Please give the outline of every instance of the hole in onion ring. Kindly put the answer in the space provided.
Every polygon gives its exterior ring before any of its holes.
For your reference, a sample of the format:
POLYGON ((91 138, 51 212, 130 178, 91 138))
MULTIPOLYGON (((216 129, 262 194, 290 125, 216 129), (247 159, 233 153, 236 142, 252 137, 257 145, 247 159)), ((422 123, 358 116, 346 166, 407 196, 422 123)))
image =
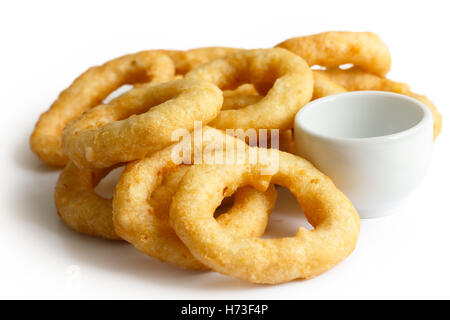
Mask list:
POLYGON ((133 85, 125 84, 118 88, 114 91, 109 94, 103 101, 103 104, 107 104, 108 103, 115 98, 119 97, 119 96, 133 88, 133 85))
POLYGON ((350 63, 348 64, 346 64, 339 66, 339 69, 343 70, 347 70, 352 68, 354 65, 350 63))
POLYGON ((231 196, 223 199, 221 204, 220 205, 216 210, 214 214, 215 219, 216 218, 225 213, 229 211, 232 207, 234 203, 234 199, 233 196, 231 196))
POLYGON ((118 181, 120 176, 124 169, 124 165, 114 169, 105 176, 97 185, 94 189, 97 194, 102 197, 106 199, 112 199, 114 192, 115 187, 118 181))
POLYGON ((272 216, 271 214, 267 228, 262 238, 270 239, 284 237, 292 237, 296 235, 298 229, 301 227, 305 228, 309 230, 314 230, 313 226, 308 222, 302 210, 299 208, 298 203, 292 193, 287 188, 279 186, 276 186, 278 197, 272 216))
POLYGON ((325 67, 318 65, 314 65, 310 67, 312 71, 313 70, 326 70, 326 67, 325 67))

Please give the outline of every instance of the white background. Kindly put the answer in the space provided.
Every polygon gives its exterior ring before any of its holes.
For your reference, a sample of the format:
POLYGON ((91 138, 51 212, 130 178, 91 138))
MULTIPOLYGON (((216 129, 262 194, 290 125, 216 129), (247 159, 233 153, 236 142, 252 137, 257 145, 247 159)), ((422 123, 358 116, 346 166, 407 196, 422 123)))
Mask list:
MULTIPOLYGON (((449 178, 450 138, 447 124, 449 120, 449 24, 447 1, 232 1, 162 1, 72 1, 57 1, 3 2, 0 6, 0 59, 1 147, 2 151, 0 197, 0 298, 229 298, 238 299, 395 298, 450 298, 450 231, 449 178), (389 77, 409 83, 416 92, 428 95, 436 104, 444 116, 444 131, 435 144, 432 166, 425 181, 395 216, 362 221, 360 237, 356 251, 341 264, 315 279, 274 286, 255 285, 216 274, 181 270, 138 253, 131 245, 90 238, 71 231, 58 219, 53 203, 53 189, 58 173, 39 162, 29 149, 28 138, 39 115, 75 77, 87 68, 123 54, 150 48, 186 48, 218 45, 251 48, 272 46, 289 37, 329 30, 374 31, 380 35, 392 51, 393 67, 389 77)), ((298 213, 298 208, 290 196, 282 191, 270 229, 283 229, 298 213)), ((296 230, 291 227, 284 233, 291 234, 296 230)))

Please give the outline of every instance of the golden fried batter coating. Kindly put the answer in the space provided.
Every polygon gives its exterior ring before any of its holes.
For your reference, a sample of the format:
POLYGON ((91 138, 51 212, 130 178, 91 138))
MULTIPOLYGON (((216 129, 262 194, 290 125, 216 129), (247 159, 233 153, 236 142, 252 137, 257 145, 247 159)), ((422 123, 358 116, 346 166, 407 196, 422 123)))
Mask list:
POLYGON ((286 40, 275 46, 289 50, 303 58, 310 66, 317 65, 323 66, 329 68, 338 67, 345 64, 352 64, 366 71, 382 76, 386 75, 391 67, 391 56, 388 48, 376 34, 369 32, 351 32, 333 31, 304 36, 294 38, 286 40))
POLYGON ((91 67, 77 78, 68 88, 61 92, 57 99, 46 112, 41 115, 30 138, 30 146, 34 153, 45 162, 50 165, 60 167, 64 166, 68 161, 62 150, 62 139, 63 129, 71 122, 79 117, 84 112, 96 106, 112 92, 125 84, 131 84, 151 81, 152 85, 172 80, 175 71, 173 61, 164 54, 152 51, 143 51, 123 56, 107 62, 100 66, 91 67))
POLYGON ((202 47, 184 51, 180 50, 159 50, 168 55, 173 61, 175 65, 176 73, 183 75, 200 65, 207 63, 213 60, 227 55, 241 50, 243 49, 224 47, 202 47))
MULTIPOLYGON (((116 231, 122 238, 131 243, 141 252, 167 262, 186 268, 203 269, 207 268, 191 255, 189 251, 176 235, 168 223, 168 211, 160 208, 167 208, 168 201, 166 197, 169 193, 162 190, 163 196, 155 189, 160 185, 165 175, 178 167, 171 157, 178 145, 172 145, 147 158, 128 164, 119 181, 116 188, 113 201, 113 218, 116 231), (154 201, 148 200, 151 196, 160 204, 155 206, 154 201)), ((269 215, 274 205, 276 198, 276 191, 272 185, 267 191, 262 192, 249 188, 243 188, 237 191, 232 208, 225 214, 220 215, 216 220, 222 230, 228 234, 243 237, 257 237, 263 234, 267 224, 269 215)), ((203 132, 205 137, 213 135, 213 140, 217 138, 225 139, 225 144, 232 146, 244 143, 215 129, 205 128, 203 132)), ((189 169, 197 165, 191 165, 189 169)), ((207 190, 204 196, 208 196, 207 190)), ((170 187, 170 183, 165 185, 170 187)))
POLYGON ((251 163, 228 165, 203 164, 192 167, 183 178, 172 200, 170 211, 170 222, 176 233, 197 259, 214 270, 233 277, 258 283, 276 284, 299 278, 311 278, 329 269, 349 255, 355 248, 359 233, 359 216, 348 198, 336 188, 331 180, 312 166, 309 162, 299 157, 272 149, 268 151, 279 154, 279 170, 272 175, 262 175, 263 165, 251 163), (213 216, 215 208, 219 205, 223 197, 232 193, 241 186, 250 185, 260 189, 270 183, 279 184, 288 188, 295 196, 305 213, 314 230, 310 231, 300 227, 295 236, 274 239, 246 238, 230 235, 221 228, 213 216))
POLYGON ((222 129, 276 128, 283 129, 292 127, 294 117, 297 111, 311 99, 314 85, 313 75, 307 64, 300 58, 284 49, 276 48, 274 49, 263 49, 242 51, 214 60, 195 69, 186 74, 186 79, 202 79, 213 83, 223 90, 234 89, 245 83, 252 83, 260 94, 266 95, 262 99, 255 103, 239 109, 222 110, 217 118, 208 125, 222 129))
POLYGON ((63 140, 63 149, 70 159, 79 167, 109 167, 115 164, 143 158, 173 143, 172 134, 177 129, 183 128, 190 131, 194 128, 194 121, 210 122, 218 115, 223 101, 222 92, 213 84, 205 81, 180 79, 149 87, 134 88, 105 105, 100 105, 83 114, 80 118, 65 129, 63 140))

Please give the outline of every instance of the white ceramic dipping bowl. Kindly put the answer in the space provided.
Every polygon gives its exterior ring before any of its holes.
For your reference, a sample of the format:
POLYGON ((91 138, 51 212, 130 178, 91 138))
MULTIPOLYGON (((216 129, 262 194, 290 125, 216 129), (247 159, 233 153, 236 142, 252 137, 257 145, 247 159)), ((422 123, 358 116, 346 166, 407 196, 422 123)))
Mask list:
POLYGON ((380 217, 394 212, 394 207, 407 197, 419 184, 425 175, 431 159, 433 140, 433 122, 431 113, 423 103, 409 97, 393 93, 374 91, 357 91, 325 97, 311 102, 302 108, 296 115, 294 129, 296 148, 299 155, 310 161, 333 180, 337 187, 345 193, 353 203, 362 218, 380 217))

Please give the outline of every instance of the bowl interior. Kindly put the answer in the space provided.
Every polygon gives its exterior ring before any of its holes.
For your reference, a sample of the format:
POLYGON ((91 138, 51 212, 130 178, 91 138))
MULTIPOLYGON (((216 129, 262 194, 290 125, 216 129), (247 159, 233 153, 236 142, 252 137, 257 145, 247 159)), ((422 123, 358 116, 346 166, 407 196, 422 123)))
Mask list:
POLYGON ((418 124, 425 116, 425 112, 419 102, 407 97, 401 95, 383 92, 367 91, 340 94, 327 97, 313 101, 302 109, 299 119, 301 126, 307 130, 320 135, 338 138, 367 138, 383 136, 394 134, 411 128, 418 124))

